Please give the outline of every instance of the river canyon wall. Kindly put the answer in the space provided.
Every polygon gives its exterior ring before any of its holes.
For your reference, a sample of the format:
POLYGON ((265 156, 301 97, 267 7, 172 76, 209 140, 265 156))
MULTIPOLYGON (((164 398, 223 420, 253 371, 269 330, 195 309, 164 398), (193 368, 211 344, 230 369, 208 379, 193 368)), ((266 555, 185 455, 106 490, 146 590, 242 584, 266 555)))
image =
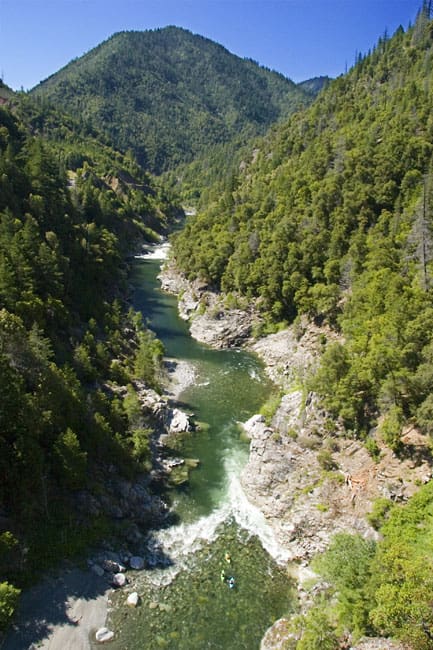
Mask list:
MULTIPOLYGON (((267 372, 275 384, 278 397, 273 414, 254 416, 243 426, 250 441, 249 460, 242 474, 242 485, 249 500, 263 512, 278 541, 287 551, 298 572, 300 608, 308 608, 311 595, 302 582, 311 576, 308 563, 314 555, 325 550, 336 532, 359 533, 365 537, 378 537, 368 518, 375 500, 381 497, 403 502, 415 493, 419 485, 431 479, 432 469, 427 459, 428 440, 416 430, 407 429, 402 440, 411 445, 415 452, 410 458, 400 459, 381 441, 374 430, 370 434, 380 450, 379 459, 372 458, 362 441, 349 437, 340 422, 331 419, 321 405, 318 396, 307 389, 308 377, 314 373, 326 343, 336 338, 335 332, 304 320, 282 331, 257 339, 253 335, 260 329, 261 317, 253 302, 242 308, 202 283, 188 281, 169 261, 162 270, 160 278, 163 289, 178 295, 180 316, 190 322, 191 335, 200 341, 218 348, 244 346, 252 350, 263 360, 267 372)), ((284 647, 284 622, 279 622, 263 639, 262 650, 284 647)), ((386 647, 399 648, 388 641, 375 639, 356 646, 365 649, 386 647)))

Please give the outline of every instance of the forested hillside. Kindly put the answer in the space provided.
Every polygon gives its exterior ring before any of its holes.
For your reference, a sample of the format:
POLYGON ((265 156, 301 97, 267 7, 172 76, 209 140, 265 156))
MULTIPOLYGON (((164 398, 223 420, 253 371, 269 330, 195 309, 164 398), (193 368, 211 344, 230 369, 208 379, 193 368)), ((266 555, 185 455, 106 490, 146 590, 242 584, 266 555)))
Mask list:
MULTIPOLYGON (((346 480, 330 453, 348 438, 377 460, 384 445, 416 465, 415 450, 402 442, 404 431, 433 435, 433 29, 429 3, 425 3, 413 27, 382 38, 348 73, 331 82, 321 78, 304 83, 304 89, 248 60, 241 60, 211 41, 174 27, 148 32, 121 32, 42 83, 30 96, 15 96, 0 83, 0 469, 0 630, 11 618, 20 588, 37 571, 80 549, 107 531, 107 521, 101 509, 92 518, 79 504, 78 492, 103 498, 112 476, 130 479, 149 471, 151 429, 138 425, 137 380, 157 389, 163 348, 127 303, 127 256, 141 243, 171 232, 183 213, 165 186, 142 167, 159 173, 201 209, 172 238, 175 261, 188 278, 227 294, 227 304, 254 303, 262 313, 261 335, 295 323, 301 336, 307 321, 324 324, 322 365, 301 387, 319 394, 326 409, 326 430, 314 433, 324 466, 321 479, 346 480)), ((427 475, 417 494, 405 505, 380 498, 368 518, 378 533, 376 542, 340 533, 313 566, 324 580, 308 613, 291 618, 287 649, 341 648, 365 634, 397 637, 414 650, 433 648, 432 477, 427 475)), ((432 463, 430 451, 423 446, 424 461, 432 463)), ((296 439, 297 431, 283 431, 284 437, 296 439)), ((280 431, 269 438, 279 445, 280 431)))
POLYGON ((42 97, 72 113, 80 115, 82 119, 103 129, 115 146, 124 151, 130 148, 142 165, 157 173, 174 167, 182 162, 191 161, 211 145, 228 142, 242 132, 246 138, 265 132, 270 124, 311 102, 312 95, 281 75, 261 67, 253 61, 239 58, 214 42, 177 27, 169 27, 151 31, 118 33, 79 59, 75 60, 43 82, 32 91, 35 96, 42 97))
POLYGON ((0 378, 1 390, 0 427, 0 627, 4 625, 13 609, 16 592, 10 581, 20 584, 33 573, 100 536, 105 519, 98 515, 89 520, 74 497, 77 489, 103 495, 109 471, 128 477, 149 469, 149 431, 137 429, 135 413, 137 400, 131 382, 140 378, 149 386, 157 386, 161 345, 144 326, 141 318, 125 305, 126 271, 124 259, 142 240, 152 241, 171 224, 177 212, 151 178, 132 160, 99 141, 96 133, 83 129, 71 118, 33 103, 28 97, 11 99, 8 107, 0 107, 0 378), (128 386, 126 394, 115 390, 119 385, 128 386))
POLYGON ((275 127, 240 167, 221 198, 188 222, 173 244, 177 261, 190 278, 199 277, 225 292, 237 292, 257 300, 270 328, 304 314, 319 321, 326 320, 339 331, 345 343, 329 345, 314 386, 324 397, 327 407, 356 435, 364 435, 382 412, 383 435, 395 449, 399 449, 402 424, 410 418, 426 431, 432 431, 433 400, 431 366, 433 340, 431 336, 432 301, 433 139, 432 87, 433 79, 433 27, 425 8, 407 34, 400 28, 392 38, 382 37, 372 52, 361 58, 349 73, 331 82, 309 109, 293 116, 283 127, 275 127))

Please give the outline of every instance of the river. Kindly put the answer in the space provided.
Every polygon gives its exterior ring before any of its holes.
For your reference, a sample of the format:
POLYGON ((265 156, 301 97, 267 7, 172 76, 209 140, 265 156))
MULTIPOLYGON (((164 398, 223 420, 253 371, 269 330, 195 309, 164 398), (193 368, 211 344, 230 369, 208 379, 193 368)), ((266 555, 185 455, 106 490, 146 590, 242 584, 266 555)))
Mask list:
POLYGON ((290 610, 292 597, 285 567, 285 554, 276 542, 261 513, 248 502, 242 490, 239 477, 248 455, 248 444, 242 438, 239 423, 256 413, 272 389, 260 361, 254 356, 242 350, 217 351, 199 343, 190 336, 187 324, 178 317, 176 298, 161 291, 157 277, 165 249, 160 247, 135 261, 132 276, 134 307, 142 312, 146 321, 164 344, 167 356, 187 365, 193 381, 180 394, 179 399, 201 424, 197 431, 185 437, 179 453, 183 456, 199 459, 200 464, 191 474, 188 486, 171 490, 171 507, 177 522, 167 529, 151 532, 149 546, 157 549, 165 564, 137 574, 137 590, 141 597, 140 606, 135 609, 126 608, 121 602, 125 594, 117 594, 109 619, 116 632, 116 639, 110 646, 119 650, 154 650, 159 647, 174 650, 257 650, 264 632, 275 620, 290 610), (235 587, 230 589, 227 580, 234 577, 235 587))

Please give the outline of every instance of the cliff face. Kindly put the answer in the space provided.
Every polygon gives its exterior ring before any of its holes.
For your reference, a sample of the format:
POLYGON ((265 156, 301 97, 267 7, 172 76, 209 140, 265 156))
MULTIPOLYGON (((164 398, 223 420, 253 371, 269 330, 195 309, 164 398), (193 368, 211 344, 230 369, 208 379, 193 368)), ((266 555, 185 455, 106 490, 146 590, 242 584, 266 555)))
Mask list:
POLYGON ((375 460, 368 452, 362 441, 347 437, 339 422, 333 421, 320 405, 318 397, 305 389, 308 376, 314 374, 326 342, 338 338, 334 331, 304 320, 282 331, 255 341, 252 335, 255 326, 260 323, 260 316, 252 303, 245 309, 229 306, 227 298, 197 281, 190 283, 170 262, 160 274, 163 289, 179 295, 179 314, 190 323, 191 335, 198 340, 219 348, 243 345, 248 347, 262 359, 271 378, 281 390, 282 398, 269 424, 260 416, 255 416, 244 425, 251 442, 249 461, 242 474, 242 483, 249 500, 260 508, 273 528, 279 541, 289 552, 291 558, 306 564, 313 555, 324 550, 336 532, 358 532, 365 536, 377 535, 366 519, 376 498, 384 497, 403 502, 417 490, 417 486, 430 480, 432 473, 428 439, 414 430, 407 429, 402 441, 410 445, 411 457, 400 459, 371 431, 379 451, 379 458, 375 460))
MULTIPOLYGON (((255 341, 252 335, 260 317, 252 304, 245 310, 227 306, 227 298, 198 283, 190 283, 172 267, 163 272, 163 287, 179 295, 180 314, 191 323, 191 335, 216 347, 227 347, 241 344, 247 346, 262 358, 269 375, 283 394, 275 412, 267 422, 263 415, 256 415, 243 425, 250 440, 250 456, 240 479, 248 499, 261 510, 292 562, 291 572, 298 581, 298 594, 301 611, 306 612, 314 603, 314 597, 328 586, 318 581, 309 566, 310 558, 327 548, 336 532, 358 533, 365 537, 376 538, 377 533, 368 520, 374 501, 381 496, 402 503, 412 496, 421 484, 432 479, 432 460, 428 439, 413 428, 407 428, 402 437, 407 457, 397 457, 383 442, 375 429, 369 432, 375 453, 374 458, 368 451, 365 442, 348 437, 340 422, 333 420, 321 405, 318 396, 307 389, 309 376, 314 375, 326 343, 337 338, 337 333, 304 320, 285 330, 255 341), (238 322, 244 323, 241 336, 238 322)), ((284 648, 291 639, 290 620, 283 618, 274 623, 262 639, 261 650, 284 648)), ((367 638, 352 646, 354 650, 404 649, 402 645, 383 638, 367 638)))
POLYGON ((309 373, 313 373, 319 359, 323 338, 331 333, 305 323, 301 331, 292 328, 265 338, 253 345, 253 349, 262 357, 272 378, 282 387, 284 394, 269 426, 257 416, 246 423, 245 428, 251 440, 249 461, 242 474, 242 482, 248 498, 261 509, 274 529, 281 544, 287 548, 294 560, 306 561, 314 554, 324 550, 335 533, 345 531, 370 536, 376 535, 366 518, 376 497, 384 497, 404 501, 416 491, 418 485, 429 480, 431 475, 427 438, 412 430, 407 430, 403 440, 410 444, 413 452, 410 458, 400 459, 379 440, 375 440, 380 450, 379 460, 374 460, 361 441, 346 437, 338 422, 332 421, 321 407, 316 395, 293 387, 302 385, 309 373))
POLYGON ((261 319, 254 305, 244 302, 240 305, 231 305, 228 297, 214 291, 207 285, 199 281, 190 282, 178 271, 173 263, 168 262, 162 270, 159 276, 163 290, 178 295, 178 308, 181 318, 190 322, 190 334, 197 340, 218 349, 246 346, 246 342, 252 342, 251 336, 254 326, 259 323, 261 319))

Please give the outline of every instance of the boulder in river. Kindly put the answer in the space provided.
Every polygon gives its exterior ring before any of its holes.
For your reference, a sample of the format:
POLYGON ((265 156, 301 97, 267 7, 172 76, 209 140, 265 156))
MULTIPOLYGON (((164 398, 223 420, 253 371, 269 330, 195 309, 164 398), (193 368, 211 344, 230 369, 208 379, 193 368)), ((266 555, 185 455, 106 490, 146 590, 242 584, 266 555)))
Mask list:
POLYGON ((108 560, 104 560, 103 565, 104 570, 111 573, 121 573, 125 572, 125 567, 117 562, 107 559, 108 560))
POLYGON ((129 562, 131 569, 138 570, 142 570, 144 567, 145 563, 143 558, 139 556, 134 556, 130 558, 129 562))
POLYGON ((113 575, 112 583, 114 587, 119 587, 117 588, 124 587, 126 584, 126 577, 124 573, 117 573, 113 575))
POLYGON ((126 604, 131 607, 136 607, 139 601, 139 596, 137 592, 133 592, 127 597, 126 604))
POLYGON ((95 635, 96 640, 100 643, 105 643, 111 641, 114 637, 114 632, 105 627, 103 627, 98 629, 95 635))
POLYGON ((169 433, 176 433, 187 432, 191 431, 191 424, 188 415, 179 409, 174 408, 170 414, 169 429, 169 433))

